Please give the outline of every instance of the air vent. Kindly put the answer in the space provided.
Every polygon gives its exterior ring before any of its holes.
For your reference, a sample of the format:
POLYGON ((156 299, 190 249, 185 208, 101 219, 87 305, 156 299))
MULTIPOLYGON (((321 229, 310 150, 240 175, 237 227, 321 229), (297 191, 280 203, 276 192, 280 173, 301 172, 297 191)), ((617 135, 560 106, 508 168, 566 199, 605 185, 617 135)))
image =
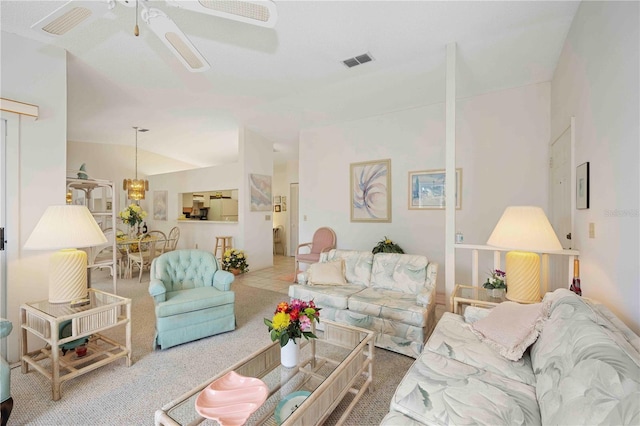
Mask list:
POLYGON ((373 58, 369 53, 364 53, 364 54, 351 58, 342 61, 347 67, 351 68, 365 63, 370 62, 374 59, 373 58))

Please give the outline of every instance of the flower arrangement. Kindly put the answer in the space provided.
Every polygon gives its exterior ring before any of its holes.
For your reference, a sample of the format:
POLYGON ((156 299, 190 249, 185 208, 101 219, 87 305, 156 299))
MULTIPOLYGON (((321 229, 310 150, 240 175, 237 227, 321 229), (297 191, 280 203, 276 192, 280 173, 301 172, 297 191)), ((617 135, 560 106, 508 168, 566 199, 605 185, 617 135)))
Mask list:
POLYGON ((133 227, 142 223, 147 214, 138 204, 132 203, 127 208, 120 212, 119 211, 119 216, 122 221, 132 227, 133 227))
POLYGON ((223 270, 228 271, 235 269, 239 270, 241 273, 248 272, 249 265, 245 254, 243 250, 240 250, 233 248, 226 250, 223 256, 222 263, 223 261, 223 270))
POLYGON ((373 254, 380 253, 404 253, 401 247, 385 236, 383 240, 379 241, 372 251, 373 254))
POLYGON ((320 312, 321 308, 315 306, 313 301, 306 302, 298 299, 292 299, 290 303, 284 302, 279 303, 271 320, 265 318, 264 321, 268 328, 272 341, 279 341, 282 348, 291 340, 295 343, 295 339, 303 337, 308 340, 317 337, 314 333, 310 331, 313 321, 319 321, 320 312))
POLYGON ((490 289, 506 289, 506 282, 505 284, 506 277, 506 273, 498 269, 491 271, 491 277, 486 279, 488 280, 483 284, 483 288, 490 289))

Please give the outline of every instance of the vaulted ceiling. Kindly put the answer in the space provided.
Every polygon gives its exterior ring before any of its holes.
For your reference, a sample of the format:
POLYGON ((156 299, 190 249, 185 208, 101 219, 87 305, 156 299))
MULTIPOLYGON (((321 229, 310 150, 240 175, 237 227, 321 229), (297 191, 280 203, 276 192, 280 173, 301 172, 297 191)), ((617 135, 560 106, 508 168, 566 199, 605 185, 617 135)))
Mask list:
POLYGON ((105 1, 103 10, 92 23, 80 26, 57 38, 42 35, 30 27, 67 1, 0 1, 1 30, 55 45, 68 50, 68 139, 72 141, 134 145, 132 125, 152 129, 139 138, 139 147, 201 167, 234 161, 237 157, 237 129, 244 125, 274 142, 278 161, 297 157, 299 130, 444 101, 445 46, 456 41, 458 48, 458 97, 462 98, 501 89, 550 81, 579 1, 274 1, 278 14, 275 28, 265 28, 169 6, 165 1, 144 1, 168 14, 212 66, 201 74, 188 71, 140 19, 140 37, 134 37, 135 9, 116 4, 110 11, 105 1), (350 69, 341 61, 368 52, 375 60, 350 69))

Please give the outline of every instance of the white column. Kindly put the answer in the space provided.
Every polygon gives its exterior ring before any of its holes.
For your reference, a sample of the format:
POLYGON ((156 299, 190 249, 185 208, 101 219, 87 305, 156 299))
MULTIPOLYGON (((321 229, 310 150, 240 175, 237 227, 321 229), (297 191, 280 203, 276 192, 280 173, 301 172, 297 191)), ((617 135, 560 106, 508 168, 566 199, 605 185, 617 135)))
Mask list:
POLYGON ((446 159, 445 164, 446 186, 445 235, 445 286, 447 309, 451 309, 450 302, 450 297, 454 290, 455 286, 455 220, 456 204, 455 200, 456 188, 456 163, 455 158, 456 140, 455 136, 456 116, 456 42, 451 42, 446 47, 446 100, 445 104, 446 114, 446 159))

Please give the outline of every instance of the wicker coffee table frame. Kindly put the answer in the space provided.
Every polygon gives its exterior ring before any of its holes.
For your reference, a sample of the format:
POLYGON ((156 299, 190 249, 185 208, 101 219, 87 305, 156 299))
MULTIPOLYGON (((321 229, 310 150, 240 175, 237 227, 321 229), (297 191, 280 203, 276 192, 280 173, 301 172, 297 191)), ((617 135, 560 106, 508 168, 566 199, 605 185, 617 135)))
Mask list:
POLYGON ((212 382, 232 371, 244 376, 260 378, 269 386, 269 396, 265 404, 250 417, 246 424, 251 425, 256 424, 277 425, 273 412, 278 402, 288 394, 300 390, 309 390, 311 394, 282 424, 283 426, 300 425, 321 425, 349 393, 353 395, 343 412, 337 424, 342 424, 367 389, 372 392, 374 341, 374 333, 368 330, 339 324, 329 321, 323 321, 324 331, 320 337, 303 343, 300 365, 293 368, 283 368, 280 364, 280 347, 278 342, 270 344, 162 407, 155 414, 155 425, 197 425, 209 420, 198 415, 195 409, 195 400, 200 392, 212 382), (328 356, 333 351, 340 354, 336 357, 328 356))

